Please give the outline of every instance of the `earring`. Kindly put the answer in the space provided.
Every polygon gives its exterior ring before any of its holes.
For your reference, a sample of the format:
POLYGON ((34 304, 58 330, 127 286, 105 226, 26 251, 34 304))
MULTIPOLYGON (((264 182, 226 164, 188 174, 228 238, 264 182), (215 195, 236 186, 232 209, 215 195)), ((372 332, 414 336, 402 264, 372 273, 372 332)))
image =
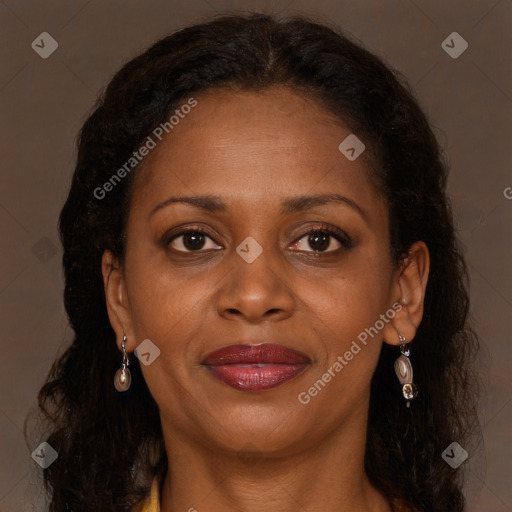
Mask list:
POLYGON ((410 407, 410 401, 416 397, 418 393, 417 388, 413 382, 413 371, 411 363, 409 359, 410 351, 405 342, 406 341, 405 337, 399 334, 400 348, 401 355, 396 360, 394 366, 395 372, 402 386, 402 392, 404 397, 407 401, 405 406, 410 407))
POLYGON ((126 336, 124 334, 121 346, 123 354, 122 365, 117 371, 114 378, 114 386, 118 392, 122 392, 126 391, 130 388, 131 382, 131 373, 128 368, 129 364, 129 358, 125 348, 126 336))

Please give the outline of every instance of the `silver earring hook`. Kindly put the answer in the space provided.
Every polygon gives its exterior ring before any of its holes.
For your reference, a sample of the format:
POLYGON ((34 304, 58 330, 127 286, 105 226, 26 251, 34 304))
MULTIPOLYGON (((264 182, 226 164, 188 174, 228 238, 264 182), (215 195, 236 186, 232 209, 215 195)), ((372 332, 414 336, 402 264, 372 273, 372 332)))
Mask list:
POLYGON ((127 352, 125 348, 125 344, 127 339, 126 335, 124 335, 123 338, 121 345, 123 354, 122 366, 126 368, 130 364, 129 359, 127 352))
POLYGON ((398 334, 399 340, 401 345, 400 346, 400 351, 404 356, 408 357, 410 354, 410 353, 409 349, 405 343, 406 342, 406 338, 400 334, 398 334))

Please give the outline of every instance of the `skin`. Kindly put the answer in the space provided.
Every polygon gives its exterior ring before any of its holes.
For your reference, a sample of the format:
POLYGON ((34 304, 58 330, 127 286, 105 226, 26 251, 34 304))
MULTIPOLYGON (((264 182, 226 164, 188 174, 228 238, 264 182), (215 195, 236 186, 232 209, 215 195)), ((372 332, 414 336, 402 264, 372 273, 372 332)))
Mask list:
POLYGON ((326 510, 336 511, 391 512, 389 500, 370 484, 363 467, 370 384, 383 342, 399 346, 398 333, 411 341, 421 320, 429 266, 428 250, 423 242, 414 243, 404 264, 395 268, 390 257, 387 205, 371 180, 365 154, 351 162, 340 153, 337 146, 352 132, 317 104, 285 88, 274 87, 258 93, 215 90, 197 97, 198 104, 152 152, 136 177, 127 228, 127 252, 122 263, 106 250, 102 265, 109 317, 117 335, 119 350, 125 333, 129 353, 148 337, 162 352, 150 366, 142 366, 145 379, 160 411, 169 464, 161 495, 161 512, 260 511, 271 505, 276 512, 326 510), (257 393, 235 390, 213 377, 200 362, 214 349, 246 341, 279 343, 308 355, 311 362, 302 374, 280 386, 257 393), (311 387, 360 334, 398 301, 402 308, 306 406, 296 397, 311 387), (365 214, 346 204, 334 202, 283 215, 280 202, 292 196, 338 193, 356 203, 365 214), (216 195, 226 203, 225 211, 209 212, 185 203, 170 204, 151 215, 152 210, 171 196, 216 195), (333 238, 323 247, 308 244, 308 231, 321 223, 344 230, 352 240, 351 248, 333 238), (188 251, 181 229, 200 225, 209 231, 201 251, 188 251), (252 263, 247 263, 235 250, 250 235, 264 250, 252 263), (166 246, 161 240, 165 233, 178 236, 166 246))

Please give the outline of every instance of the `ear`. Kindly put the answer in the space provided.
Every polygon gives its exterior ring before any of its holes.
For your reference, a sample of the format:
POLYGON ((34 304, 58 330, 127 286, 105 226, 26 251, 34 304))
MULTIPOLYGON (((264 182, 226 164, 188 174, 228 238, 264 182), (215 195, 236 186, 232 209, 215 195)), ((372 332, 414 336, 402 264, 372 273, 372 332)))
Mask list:
POLYGON ((110 322, 116 334, 117 344, 121 352, 121 345, 124 335, 128 337, 125 345, 128 352, 132 352, 135 348, 135 340, 133 331, 131 315, 123 270, 117 258, 113 255, 111 251, 107 250, 103 253, 102 260, 102 271, 107 310, 110 322))
POLYGON ((384 342, 393 345, 399 345, 399 334, 405 337, 407 342, 413 341, 423 316, 425 292, 429 275, 430 261, 428 248, 423 241, 418 241, 411 246, 406 257, 397 270, 393 280, 391 295, 391 300, 393 304, 399 303, 395 306, 396 315, 386 325, 383 334, 384 342))

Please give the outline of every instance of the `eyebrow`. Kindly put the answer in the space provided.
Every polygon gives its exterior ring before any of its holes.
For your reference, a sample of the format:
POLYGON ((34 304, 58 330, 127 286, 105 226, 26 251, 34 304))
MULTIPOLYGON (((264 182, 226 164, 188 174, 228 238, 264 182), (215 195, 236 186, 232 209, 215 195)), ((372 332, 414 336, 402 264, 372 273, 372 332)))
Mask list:
MULTIPOLYGON (((368 223, 368 217, 364 210, 353 200, 342 195, 336 194, 322 194, 318 195, 308 195, 296 196, 285 199, 281 205, 281 214, 283 215, 305 211, 314 207, 335 203, 342 204, 349 207, 359 213, 364 220, 368 223)), ((228 206, 220 197, 211 195, 202 195, 198 196, 181 196, 171 197, 155 206, 150 213, 150 217, 159 210, 173 204, 180 203, 184 203, 211 213, 224 212, 228 211, 228 206)))

